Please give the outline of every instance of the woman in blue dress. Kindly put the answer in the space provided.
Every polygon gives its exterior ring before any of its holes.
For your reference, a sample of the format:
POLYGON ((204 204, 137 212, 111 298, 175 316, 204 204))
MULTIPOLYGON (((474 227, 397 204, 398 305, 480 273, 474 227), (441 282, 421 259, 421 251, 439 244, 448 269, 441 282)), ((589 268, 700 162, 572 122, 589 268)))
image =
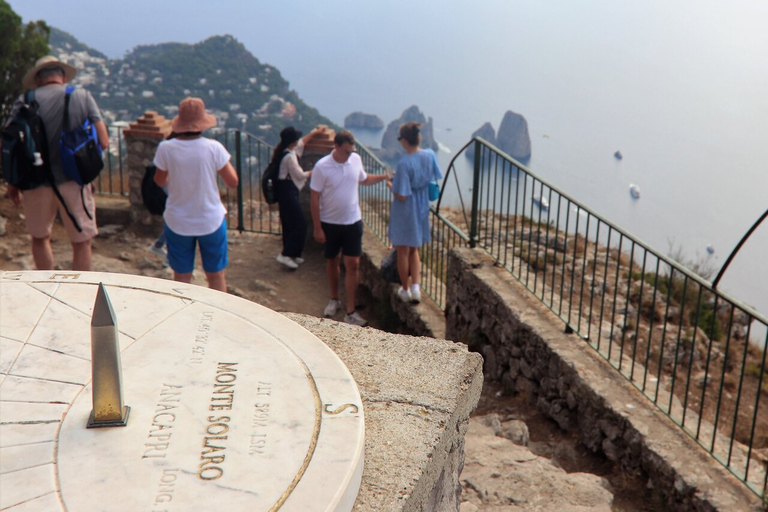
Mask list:
POLYGON ((406 153, 397 166, 393 179, 389 184, 394 196, 391 209, 388 235, 397 252, 397 267, 402 287, 398 291, 398 297, 405 302, 419 303, 421 299, 420 280, 420 256, 418 250, 424 243, 430 242, 429 208, 429 182, 441 180, 442 174, 438 166, 435 154, 431 149, 421 149, 420 123, 409 122, 400 126, 398 139, 406 153), (409 276, 412 283, 409 288, 409 276))

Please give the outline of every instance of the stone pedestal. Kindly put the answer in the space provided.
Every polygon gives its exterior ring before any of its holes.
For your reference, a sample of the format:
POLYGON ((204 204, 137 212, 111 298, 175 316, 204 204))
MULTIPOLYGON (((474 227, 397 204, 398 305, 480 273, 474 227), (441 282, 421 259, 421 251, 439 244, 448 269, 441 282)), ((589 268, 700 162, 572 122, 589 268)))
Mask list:
POLYGON ((223 293, 171 281, 118 274, 29 272, 0 274, 0 302, 2 353, 2 461, 0 469, 0 510, 57 511, 213 510, 223 507, 230 511, 351 511, 358 492, 363 471, 364 407, 354 380, 342 361, 321 341, 299 325, 262 306, 223 293), (110 298, 118 330, 125 404, 131 408, 126 426, 86 429, 93 405, 91 371, 91 316, 100 282, 110 298))
POLYGON ((126 162, 129 178, 129 198, 131 210, 131 222, 146 225, 163 222, 160 217, 151 215, 144 206, 141 194, 141 183, 147 166, 152 163, 157 147, 162 140, 166 139, 171 132, 170 121, 153 111, 148 111, 123 132, 127 153, 126 162))

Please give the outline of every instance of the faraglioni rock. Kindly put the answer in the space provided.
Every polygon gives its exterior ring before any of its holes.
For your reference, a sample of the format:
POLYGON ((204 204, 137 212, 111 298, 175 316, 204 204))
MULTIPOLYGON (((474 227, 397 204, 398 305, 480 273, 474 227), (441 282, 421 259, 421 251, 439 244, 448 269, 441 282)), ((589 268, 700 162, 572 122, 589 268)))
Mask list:
POLYGON ((499 128, 496 140, 496 146, 501 150, 524 165, 530 160, 531 154, 531 143, 526 119, 521 115, 511 111, 507 111, 503 119, 499 128))
POLYGON ((344 127, 348 129, 353 129, 355 128, 371 130, 381 130, 384 126, 384 122, 378 116, 357 111, 352 113, 345 117, 344 122, 344 127))
MULTIPOLYGON (((479 137, 492 144, 496 146, 496 136, 495 131, 493 127, 490 122, 485 122, 479 129, 472 133, 471 138, 479 137)), ((465 154, 468 159, 474 159, 475 149, 474 143, 465 149, 465 154)))
POLYGON ((400 125, 409 122, 418 122, 422 123, 421 130, 422 140, 421 147, 433 149, 434 151, 438 151, 438 146, 434 138, 433 131, 433 123, 431 118, 426 118, 415 104, 404 111, 399 118, 389 123, 382 137, 381 148, 378 155, 382 160, 392 163, 397 162, 405 153, 400 143, 397 139, 400 125))

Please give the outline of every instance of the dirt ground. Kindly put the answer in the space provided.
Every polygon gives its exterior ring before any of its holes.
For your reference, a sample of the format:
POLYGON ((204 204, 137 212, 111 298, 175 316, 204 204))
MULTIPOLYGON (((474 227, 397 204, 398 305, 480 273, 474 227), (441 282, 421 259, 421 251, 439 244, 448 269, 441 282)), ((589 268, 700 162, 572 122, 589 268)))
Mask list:
MULTIPOLYGON (((229 231, 229 263, 226 273, 229 292, 282 312, 295 312, 321 316, 330 296, 326 275, 326 265, 321 245, 309 240, 304 255, 306 261, 297 271, 289 270, 274 260, 281 250, 280 237, 272 235, 262 235, 229 231)), ((136 232, 117 225, 100 226, 100 234, 93 242, 93 270, 172 279, 172 271, 164 265, 163 259, 147 250, 153 239, 152 233, 136 232)), ((34 265, 30 249, 30 237, 26 233, 21 207, 17 208, 5 197, 5 187, 0 185, 0 215, 6 219, 5 235, 0 237, 0 268, 4 270, 34 270, 34 265)), ((52 241, 57 270, 71 269, 72 251, 63 226, 57 222, 54 227, 52 241)), ((198 257, 192 283, 206 287, 205 275, 198 257)), ((367 319, 364 297, 360 297, 358 312, 367 319)), ((341 311, 336 317, 340 321, 344 315, 341 311)))
MULTIPOLYGON (((229 264, 227 278, 229 292, 282 312, 293 312, 321 316, 329 298, 325 261, 320 244, 309 240, 305 250, 305 263, 296 271, 286 269, 274 260, 282 248, 279 236, 231 232, 229 236, 229 264)), ((569 472, 579 471, 597 474, 609 480, 615 494, 614 510, 618 512, 656 512, 664 509, 656 506, 641 482, 627 479, 609 462, 588 452, 576 439, 560 430, 555 423, 545 417, 519 397, 503 397, 497 388, 490 384, 485 387, 479 406, 473 415, 498 414, 502 421, 513 418, 525 421, 530 431, 531 449, 538 455, 553 459, 569 472)), ((100 234, 93 242, 93 270, 172 279, 172 273, 162 258, 149 252, 148 248, 154 239, 153 233, 136 232, 119 225, 100 226, 100 234)), ((30 249, 30 238, 25 229, 23 214, 5 196, 5 186, 0 184, 0 270, 34 270, 30 249)), ((57 222, 53 230, 52 241, 57 270, 71 269, 72 251, 63 227, 57 222)), ((376 328, 377 322, 365 293, 359 293, 357 309, 376 328)), ((205 277, 198 260, 192 283, 205 286, 205 277)), ((338 313, 336 319, 341 320, 343 312, 338 313)))

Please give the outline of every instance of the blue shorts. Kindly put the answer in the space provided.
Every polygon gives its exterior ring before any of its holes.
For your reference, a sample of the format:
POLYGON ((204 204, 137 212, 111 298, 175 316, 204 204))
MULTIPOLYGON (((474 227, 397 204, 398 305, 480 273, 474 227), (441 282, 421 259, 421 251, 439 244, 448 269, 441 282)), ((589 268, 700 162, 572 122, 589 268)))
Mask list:
POLYGON ((196 245, 199 244, 204 272, 213 273, 221 271, 228 265, 227 246, 226 219, 223 221, 219 228, 215 231, 209 234, 201 236, 186 236, 175 233, 165 224, 165 231, 169 265, 176 273, 183 274, 191 273, 194 269, 195 251, 196 245))

